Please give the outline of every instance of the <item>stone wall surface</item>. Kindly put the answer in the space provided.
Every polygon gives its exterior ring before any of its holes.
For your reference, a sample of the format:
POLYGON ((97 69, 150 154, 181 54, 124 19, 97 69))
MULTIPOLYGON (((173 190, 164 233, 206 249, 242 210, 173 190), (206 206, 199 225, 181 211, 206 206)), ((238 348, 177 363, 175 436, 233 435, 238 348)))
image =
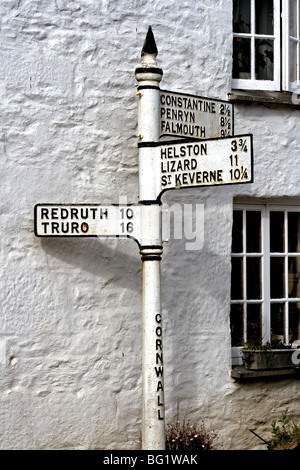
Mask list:
MULTIPOLYGON (((0 121, 1 190, 0 205, 1 242, 0 409, 0 449, 139 449, 141 434, 141 262, 137 246, 133 240, 67 238, 41 239, 34 236, 33 210, 36 203, 118 203, 120 199, 136 203, 138 199, 137 103, 135 74, 148 26, 152 25, 158 49, 157 63, 164 71, 161 88, 224 100, 231 89, 231 2, 227 0, 210 1, 60 0, 2 0, 0 36, 0 121)), ((271 422, 285 412, 299 419, 299 381, 292 379, 238 383, 231 378, 230 327, 229 323, 231 230, 233 198, 299 198, 299 110, 281 106, 240 104, 235 106, 235 132, 254 134, 255 182, 251 185, 169 191, 162 196, 164 204, 204 204, 204 245, 199 251, 186 250, 186 240, 171 239, 164 247, 162 266, 162 300, 164 344, 166 421, 183 418, 201 422, 218 433, 216 447, 220 449, 252 449, 262 447, 248 429, 255 428, 265 437, 271 429, 271 422)))

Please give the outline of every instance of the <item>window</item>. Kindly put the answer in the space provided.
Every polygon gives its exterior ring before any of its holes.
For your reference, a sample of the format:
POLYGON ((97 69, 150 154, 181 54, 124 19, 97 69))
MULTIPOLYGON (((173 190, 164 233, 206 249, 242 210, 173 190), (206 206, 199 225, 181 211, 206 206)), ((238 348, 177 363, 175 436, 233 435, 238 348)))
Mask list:
POLYGON ((233 214, 232 245, 231 304, 231 334, 233 347, 241 346, 245 342, 259 342, 275 344, 290 344, 300 340, 300 207, 252 206, 235 206, 233 214))
POLYGON ((252 0, 233 0, 233 77, 232 88, 255 90, 279 90, 295 91, 300 83, 300 0, 252 0))
POLYGON ((299 89, 300 79, 300 0, 284 0, 283 3, 285 14, 283 18, 283 53, 285 74, 283 74, 283 88, 290 91, 295 91, 299 89))

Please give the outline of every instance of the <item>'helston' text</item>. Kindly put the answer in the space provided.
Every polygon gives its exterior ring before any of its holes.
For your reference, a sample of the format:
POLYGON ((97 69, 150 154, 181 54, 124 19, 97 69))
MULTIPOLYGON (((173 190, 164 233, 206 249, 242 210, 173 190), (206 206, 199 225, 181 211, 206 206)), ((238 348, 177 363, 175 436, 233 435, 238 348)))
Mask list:
POLYGON ((176 188, 183 186, 194 186, 210 184, 222 184, 223 180, 223 169, 213 169, 203 170, 203 166, 201 164, 201 156, 207 156, 208 152, 207 143, 198 143, 186 144, 165 146, 160 149, 160 165, 161 183, 162 189, 166 189, 170 186, 176 188))

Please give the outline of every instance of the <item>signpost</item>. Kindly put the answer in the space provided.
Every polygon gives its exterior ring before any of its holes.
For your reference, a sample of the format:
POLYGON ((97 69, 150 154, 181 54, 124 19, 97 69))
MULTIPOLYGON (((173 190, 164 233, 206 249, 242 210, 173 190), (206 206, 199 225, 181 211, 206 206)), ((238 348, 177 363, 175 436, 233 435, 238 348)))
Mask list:
POLYGON ((251 183, 253 179, 253 150, 252 135, 242 135, 228 138, 203 140, 197 142, 185 140, 169 142, 163 142, 139 144, 141 165, 145 164, 147 168, 146 172, 155 183, 154 191, 150 197, 154 199, 159 199, 164 191, 171 189, 189 188, 201 186, 222 185, 242 183, 251 183))
POLYGON ((125 237, 132 238, 139 243, 141 236, 140 216, 141 206, 137 205, 120 205, 116 204, 112 205, 88 204, 65 204, 37 204, 35 207, 35 235, 39 237, 80 237, 84 236, 91 237, 125 237))
POLYGON ((221 138, 233 135, 234 120, 233 119, 233 104, 226 101, 173 92, 164 90, 160 91, 160 108, 161 136, 175 136, 179 137, 203 139, 216 137, 221 138))
POLYGON ((41 237, 126 237, 134 239, 139 247, 143 266, 142 293, 142 446, 143 450, 163 450, 165 446, 163 337, 161 306, 161 279, 160 264, 162 253, 161 197, 165 190, 253 182, 253 146, 251 134, 233 136, 233 105, 224 101, 199 97, 160 90, 159 86, 163 73, 156 63, 157 50, 151 27, 149 28, 142 51, 142 63, 135 71, 139 100, 138 109, 139 145, 139 204, 126 205, 110 204, 37 204, 34 211, 35 235, 41 237), (160 141, 160 137, 166 135, 184 138, 166 142, 160 141))

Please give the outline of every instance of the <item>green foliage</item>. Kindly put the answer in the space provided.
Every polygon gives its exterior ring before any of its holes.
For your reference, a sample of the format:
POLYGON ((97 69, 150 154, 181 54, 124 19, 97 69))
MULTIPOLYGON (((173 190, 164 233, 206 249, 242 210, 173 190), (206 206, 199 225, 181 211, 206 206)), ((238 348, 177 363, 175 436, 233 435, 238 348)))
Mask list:
POLYGON ((275 341, 275 340, 271 342, 263 343, 259 340, 250 340, 248 341, 243 343, 242 347, 246 350, 265 351, 270 351, 276 349, 291 349, 291 347, 292 346, 283 344, 280 340, 275 341))
POLYGON ((208 450, 212 450, 212 445, 213 441, 216 437, 216 434, 213 432, 208 432, 203 423, 199 426, 191 425, 189 421, 185 422, 181 425, 179 421, 175 423, 168 423, 166 431, 166 450, 173 451, 192 450, 199 451, 208 450))
POLYGON ((272 439, 269 444, 269 449, 275 449, 279 450, 292 449, 296 447, 300 444, 300 426, 286 417, 284 414, 279 420, 272 423, 272 439))
POLYGON ((271 344, 269 343, 263 344, 260 340, 256 340, 254 339, 243 343, 243 349, 249 350, 253 350, 258 351, 256 350, 263 351, 268 351, 272 349, 271 344))

